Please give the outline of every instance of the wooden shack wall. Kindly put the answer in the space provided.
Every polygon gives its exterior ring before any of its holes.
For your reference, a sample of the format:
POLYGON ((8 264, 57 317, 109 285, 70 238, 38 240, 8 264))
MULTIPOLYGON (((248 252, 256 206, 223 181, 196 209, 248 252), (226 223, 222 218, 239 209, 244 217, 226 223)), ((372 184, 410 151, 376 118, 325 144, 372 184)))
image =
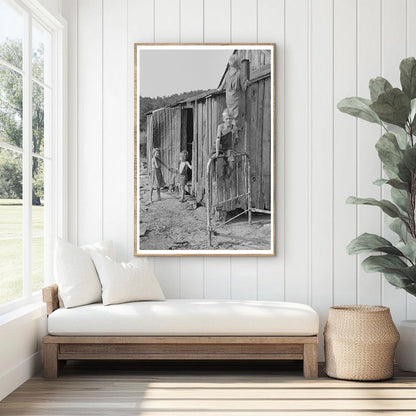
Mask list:
MULTIPOLYGON (((236 146, 236 150, 249 153, 251 165, 252 206, 259 209, 271 210, 271 157, 272 153, 271 126, 271 98, 270 77, 265 77, 250 84, 246 92, 246 121, 245 128, 236 146)), ((222 113, 226 106, 225 101, 225 94, 215 95, 194 102, 194 119, 193 178, 194 189, 197 202, 203 202, 205 197, 206 175, 206 168, 208 160, 215 146, 217 126, 222 122, 222 113)), ((213 196, 213 203, 228 199, 244 192, 246 187, 242 173, 243 167, 236 159, 236 169, 232 172, 224 170, 224 162, 220 159, 214 167, 213 196)), ((246 208, 246 200, 242 197, 240 200, 224 204, 223 209, 228 211, 238 208, 246 208)))
MULTIPOLYGON (((246 121, 245 126, 236 146, 237 151, 247 152, 250 158, 251 166, 252 204, 254 208, 271 210, 271 163, 272 147, 271 132, 271 98, 270 77, 264 77, 250 84, 246 92, 246 121)), ((194 133, 192 155, 192 181, 193 189, 197 202, 205 204, 206 171, 208 160, 215 147, 216 134, 218 125, 222 122, 222 113, 226 106, 224 93, 213 96, 209 96, 192 102, 193 110, 194 133)), ((160 109, 152 113, 147 119, 147 141, 149 172, 151 165, 151 155, 154 147, 160 147, 162 161, 169 167, 176 169, 178 164, 181 145, 182 108, 178 105, 177 107, 160 109)), ((235 168, 232 172, 225 166, 223 160, 218 160, 214 167, 213 192, 213 203, 234 197, 244 192, 246 188, 244 180, 242 164, 236 159, 235 168)), ((244 197, 239 200, 226 203, 222 208, 227 211, 246 207, 246 201, 244 197)), ((175 174, 169 171, 166 167, 162 166, 162 172, 167 185, 174 183, 175 174)))
POLYGON ((166 108, 155 111, 147 118, 148 129, 147 130, 147 146, 149 170, 150 174, 151 166, 152 152, 155 147, 159 147, 161 151, 161 161, 165 164, 161 166, 162 174, 167 185, 173 184, 175 180, 175 174, 168 169, 177 169, 181 147, 181 110, 178 106, 174 108, 166 108))

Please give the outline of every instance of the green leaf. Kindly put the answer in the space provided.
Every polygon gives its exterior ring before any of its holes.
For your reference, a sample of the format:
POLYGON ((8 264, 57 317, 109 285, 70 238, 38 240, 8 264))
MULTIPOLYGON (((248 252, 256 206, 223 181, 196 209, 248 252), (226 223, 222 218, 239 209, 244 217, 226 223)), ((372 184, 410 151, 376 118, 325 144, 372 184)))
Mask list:
POLYGON ((407 242, 408 243, 400 242, 396 245, 397 249, 401 251, 412 263, 416 263, 416 239, 412 239, 407 242))
POLYGON ((382 123, 379 117, 374 110, 370 108, 371 101, 363 98, 357 97, 347 97, 342 100, 338 103, 337 107, 340 111, 345 113, 362 119, 370 122, 375 123, 382 125, 382 123))
POLYGON ((404 182, 408 183, 410 189, 411 181, 411 173, 410 171, 405 164, 404 161, 402 161, 397 165, 398 171, 398 177, 404 182))
POLYGON ((400 80, 402 87, 403 92, 406 94, 409 99, 416 98, 416 60, 413 56, 402 60, 400 64, 400 80))
POLYGON ((386 183, 396 189, 401 190, 409 191, 409 184, 400 180, 396 179, 388 179, 386 183))
POLYGON ((361 253, 370 252, 376 251, 399 256, 403 256, 403 253, 399 249, 395 247, 387 240, 380 236, 374 234, 364 233, 357 237, 348 244, 347 249, 348 254, 352 255, 361 253))
POLYGON ((377 186, 389 185, 393 187, 394 188, 401 190, 409 191, 409 184, 400 180, 396 178, 390 179, 379 178, 372 183, 377 186))
POLYGON ((398 235, 401 241, 407 241, 409 234, 409 230, 405 223, 400 219, 399 218, 395 218, 390 222, 389 227, 392 231, 398 235))
POLYGON ((389 91, 393 88, 391 84, 387 80, 382 77, 377 77, 373 79, 372 78, 369 82, 369 86, 371 99, 372 102, 376 101, 381 94, 389 91))
POLYGON ((387 281, 392 285, 398 288, 400 288, 404 289, 408 286, 412 284, 412 282, 407 278, 393 272, 389 273, 384 272, 383 274, 387 281))
POLYGON ((398 131, 395 131, 394 134, 396 137, 400 149, 405 150, 409 147, 409 143, 408 141, 407 134, 402 130, 398 131))
POLYGON ((367 272, 379 272, 383 273, 387 281, 393 285, 400 288, 404 288, 414 282, 412 276, 416 276, 416 267, 414 266, 409 267, 406 263, 396 256, 387 254, 388 255, 375 256, 371 256, 365 259, 362 263, 363 269, 367 272))
POLYGON ((379 157, 384 166, 385 166, 390 170, 398 174, 398 169, 397 165, 402 161, 403 156, 403 152, 400 148, 398 144, 396 136, 392 132, 388 132, 380 137, 375 146, 378 153, 379 157))
POLYGON ((393 203, 389 201, 384 199, 379 201, 372 198, 360 198, 351 196, 347 199, 346 203, 353 204, 358 204, 365 205, 376 206, 380 207, 383 211, 385 213, 389 216, 393 218, 400 218, 404 219, 405 217, 401 214, 399 210, 393 203))
POLYGON ((394 88, 391 90, 382 94, 378 97, 377 101, 371 104, 370 108, 375 111, 381 120, 404 128, 407 121, 410 108, 410 101, 406 94, 404 94, 399 88, 394 88))
POLYGON ((406 167, 411 171, 415 171, 416 167, 416 146, 406 149, 403 160, 406 167))
POLYGON ((362 265, 363 269, 367 272, 384 272, 386 269, 392 272, 397 270, 398 273, 403 273, 403 269, 405 269, 408 267, 406 263, 397 256, 388 254, 377 256, 370 256, 363 260, 362 265))
POLYGON ((387 184, 388 180, 389 179, 380 178, 378 179, 374 181, 373 180, 373 184, 377 186, 381 186, 387 184))
POLYGON ((408 214, 409 206, 408 194, 404 191, 393 188, 391 190, 391 194, 392 200, 401 210, 407 214, 408 214))

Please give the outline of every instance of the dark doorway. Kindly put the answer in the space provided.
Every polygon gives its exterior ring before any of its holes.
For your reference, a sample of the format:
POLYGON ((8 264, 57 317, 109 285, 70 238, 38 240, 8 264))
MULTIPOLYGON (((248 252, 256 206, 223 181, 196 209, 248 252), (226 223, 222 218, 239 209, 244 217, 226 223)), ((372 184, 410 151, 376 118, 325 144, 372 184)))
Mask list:
MULTIPOLYGON (((187 150, 188 154, 188 158, 187 159, 192 166, 193 148, 193 137, 194 133, 193 128, 193 108, 183 108, 181 118, 181 151, 187 150)), ((188 171, 188 175, 187 182, 192 181, 192 171, 188 171)))
POLYGON ((188 153, 188 160, 192 165, 193 137, 193 108, 182 108, 181 137, 181 151, 186 150, 188 153))

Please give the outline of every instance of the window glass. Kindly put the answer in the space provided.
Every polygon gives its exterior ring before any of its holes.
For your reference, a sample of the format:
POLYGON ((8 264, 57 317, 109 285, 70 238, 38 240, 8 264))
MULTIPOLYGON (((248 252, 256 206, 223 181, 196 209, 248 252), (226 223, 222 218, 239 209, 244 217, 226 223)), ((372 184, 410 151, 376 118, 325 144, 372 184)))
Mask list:
POLYGON ((0 64, 0 142, 6 142, 20 148, 22 147, 23 137, 23 127, 22 123, 23 115, 23 100, 22 77, 19 73, 0 64))
POLYGON ((45 94, 44 87, 33 81, 32 86, 32 151, 37 154, 44 155, 45 135, 45 94))
POLYGON ((0 148, 0 304, 14 300, 22 296, 23 292, 22 286, 23 268, 23 218, 22 195, 22 154, 6 149, 0 148))
POLYGON ((38 291, 43 287, 44 275, 44 236, 45 232, 44 221, 45 216, 44 213, 45 200, 44 195, 44 163, 43 159, 37 157, 33 157, 32 166, 32 291, 38 291))
POLYGON ((48 64, 50 61, 51 36, 49 32, 44 29, 40 24, 33 20, 32 23, 32 77, 50 86, 50 67, 48 64))
POLYGON ((24 18, 23 13, 14 7, 12 2, 5 0, 0 0, 0 16, 2 17, 0 27, 0 58, 15 67, 22 69, 23 61, 23 45, 24 23, 24 18))

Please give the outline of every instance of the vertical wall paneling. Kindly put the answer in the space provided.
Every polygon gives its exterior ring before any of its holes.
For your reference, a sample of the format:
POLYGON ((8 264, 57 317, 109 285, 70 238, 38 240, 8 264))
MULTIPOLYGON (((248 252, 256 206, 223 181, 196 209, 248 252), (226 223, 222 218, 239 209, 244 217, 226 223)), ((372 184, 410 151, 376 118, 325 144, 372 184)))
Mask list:
MULTIPOLYGON (((231 34, 232 42, 236 43, 241 42, 249 42, 257 39, 257 0, 235 0, 231 2, 231 14, 232 18, 231 27, 231 34)), ((242 259, 233 257, 231 260, 231 296, 235 299, 257 299, 257 263, 258 261, 256 257, 251 257, 242 259)))
MULTIPOLYGON (((203 28, 204 15, 203 0, 180 0, 180 40, 184 43, 202 43, 204 38, 203 28)), ((199 258, 190 258, 185 257, 180 259, 181 266, 180 285, 181 291, 180 296, 183 298, 204 298, 204 274, 205 260, 203 257, 199 258)))
MULTIPOLYGON (((406 54, 406 0, 382 0, 382 75, 390 81, 393 86, 400 86, 399 64, 406 54)), ((392 315, 395 320, 398 321, 406 318, 406 292, 398 290, 383 279, 383 287, 382 300, 383 304, 390 306, 392 310, 392 315)), ((393 238, 394 235, 385 225, 384 232, 388 239, 393 238)), ((390 191, 386 189, 383 196, 385 198, 390 198, 390 191)))
POLYGON ((93 242, 102 239, 102 215, 103 205, 102 192, 103 186, 102 163, 102 34, 102 2, 95 0, 78 1, 78 146, 78 242, 81 244, 93 242))
POLYGON ((162 42, 172 43, 179 42, 180 30, 180 0, 154 0, 155 4, 155 14, 154 18, 155 30, 155 37, 154 41, 158 43, 164 43, 162 42))
POLYGON ((189 257, 187 258, 182 258, 181 261, 180 274, 181 272, 180 291, 180 298, 190 298, 195 299, 204 298, 204 259, 199 257, 189 257))
POLYGON ((204 0, 180 0, 180 41, 183 43, 202 43, 204 39, 204 0))
MULTIPOLYGON (((231 22, 231 4, 230 0, 204 0, 204 41, 207 43, 226 43, 230 42, 231 22)), ((217 258, 213 257, 205 258, 204 284, 205 290, 205 296, 208 298, 231 298, 231 259, 226 257, 217 258)))
MULTIPOLYGON (((165 42, 174 43, 180 41, 180 0, 155 0, 155 14, 154 18, 155 30, 155 37, 154 41, 161 43, 165 42)), ((181 291, 181 284, 180 280, 181 268, 181 261, 179 257, 163 257, 154 259, 155 271, 160 281, 163 290, 167 292, 166 296, 173 298, 179 298, 181 291)))
MULTIPOLYGON (((125 87, 127 90, 127 104, 126 118, 128 143, 127 144, 127 165, 126 167, 128 180, 127 187, 127 223, 126 242, 128 249, 127 256, 132 257, 134 250, 134 200, 133 196, 134 190, 134 102, 134 43, 150 43, 154 41, 154 4, 153 0, 128 0, 127 8, 128 20, 128 42, 127 46, 128 54, 127 77, 127 83, 125 87)), ((150 264, 154 265, 153 259, 150 264)))
POLYGON ((226 257, 209 257, 205 259, 205 274, 204 272, 205 280, 204 279, 205 287, 205 298, 214 299, 227 299, 231 298, 231 265, 230 258, 226 257))
POLYGON ((204 40, 208 43, 213 43, 230 42, 231 20, 231 0, 204 0, 204 40))
POLYGON ((347 255, 345 247, 359 232, 382 232, 391 237, 377 209, 345 205, 348 195, 380 197, 380 190, 371 183, 381 172, 374 146, 380 132, 379 128, 341 113, 335 107, 338 101, 347 96, 368 96, 368 79, 380 74, 399 86, 399 62, 403 57, 416 55, 416 29, 412 19, 416 12, 416 2, 411 0, 124 0, 117 2, 106 0, 62 1, 62 12, 69 23, 69 152, 69 240, 81 244, 103 238, 115 240, 118 258, 130 258, 133 252, 133 74, 133 42, 272 42, 277 44, 276 69, 277 129, 277 258, 156 258, 151 261, 167 297, 270 299, 307 302, 317 309, 324 323, 330 304, 361 303, 383 303, 390 306, 395 320, 416 317, 416 300, 389 285, 377 275, 365 274, 359 267, 360 258, 347 255))
MULTIPOLYGON (((311 227, 311 270, 310 299, 312 305, 322 317, 326 317, 328 309, 332 304, 332 281, 333 263, 332 254, 333 212, 332 208, 333 194, 332 172, 333 168, 333 115, 334 111, 333 92, 333 0, 313 0, 314 7, 310 9, 310 37, 311 79, 310 115, 311 119, 310 172, 310 185, 311 205, 310 209, 311 227)), ((323 329, 326 319, 321 319, 321 332, 323 329)))
POLYGON ((103 239, 113 239, 116 253, 118 258, 124 257, 127 252, 126 236, 127 226, 127 218, 125 214, 127 210, 127 175, 126 166, 128 162, 127 157, 127 141, 122 139, 127 137, 126 108, 127 101, 126 78, 118 76, 120 72, 127 74, 127 0, 123 0, 116 3, 110 0, 103 0, 103 7, 103 239))
POLYGON ((276 43, 275 93, 276 95, 276 104, 275 113, 276 121, 275 125, 276 151, 276 175, 275 179, 276 199, 276 243, 277 257, 258 257, 258 299, 267 299, 284 300, 284 254, 284 169, 285 163, 284 156, 285 144, 284 125, 284 92, 285 88, 284 79, 284 56, 285 34, 285 4, 284 0, 259 0, 258 5, 258 42, 265 43, 276 43))
MULTIPOLYGON (((407 0, 407 19, 406 23, 407 33, 407 39, 406 43, 407 47, 406 53, 406 57, 416 57, 416 26, 414 23, 414 16, 416 16, 416 2, 413 0, 407 0)), ((407 319, 416 319, 416 297, 415 297, 407 293, 407 319)))
POLYGON ((257 0, 231 0, 231 42, 236 43, 253 42, 257 41, 258 28, 257 25, 257 0))
POLYGON ((308 131, 309 104, 308 99, 309 94, 308 75, 309 62, 308 41, 308 0, 296 0, 286 2, 285 67, 285 137, 290 138, 285 140, 285 301, 308 302, 309 250, 309 215, 308 186, 309 182, 308 161, 309 136, 308 131), (290 178, 296 178, 295 182, 290 178))
MULTIPOLYGON (((78 94, 70 93, 68 99, 68 169, 69 173, 68 190, 68 240, 74 244, 78 243, 77 227, 78 221, 78 191, 77 187, 78 179, 78 158, 77 147, 78 137, 77 133, 78 129, 78 109, 77 102, 78 94)), ((62 13, 66 18, 68 25, 68 92, 77 91, 78 75, 78 6, 76 1, 70 0, 63 0, 62 5, 62 13)))
MULTIPOLYGON (((367 98, 370 96, 368 85, 368 80, 381 74, 381 0, 370 0, 363 2, 358 2, 357 39, 358 48, 357 53, 357 80, 358 96, 367 98)), ((381 165, 374 146, 382 133, 380 126, 359 120, 357 132, 357 192, 359 196, 380 199, 381 195, 381 188, 372 183, 381 175, 381 165)), ((379 273, 368 273, 362 270, 361 263, 368 255, 359 255, 358 259, 357 302, 364 304, 381 304, 380 282, 381 277, 379 273)), ((357 235, 367 232, 381 235, 381 214, 379 208, 366 206, 359 206, 357 220, 357 235)))
MULTIPOLYGON (((350 195, 355 195, 357 186, 356 161, 357 151, 356 144, 357 122, 354 118, 342 113, 335 109, 334 116, 334 176, 333 180, 334 196, 334 243, 333 247, 334 265, 334 291, 333 296, 335 304, 355 304, 357 300, 357 286, 356 282, 357 260, 354 256, 349 256, 346 252, 346 246, 356 235, 356 213, 358 209, 354 206, 345 204, 346 198, 350 195)), ((334 106, 344 97, 356 95, 357 91, 356 71, 357 67, 356 52, 356 25, 357 19, 356 1, 334 0, 334 106)))

